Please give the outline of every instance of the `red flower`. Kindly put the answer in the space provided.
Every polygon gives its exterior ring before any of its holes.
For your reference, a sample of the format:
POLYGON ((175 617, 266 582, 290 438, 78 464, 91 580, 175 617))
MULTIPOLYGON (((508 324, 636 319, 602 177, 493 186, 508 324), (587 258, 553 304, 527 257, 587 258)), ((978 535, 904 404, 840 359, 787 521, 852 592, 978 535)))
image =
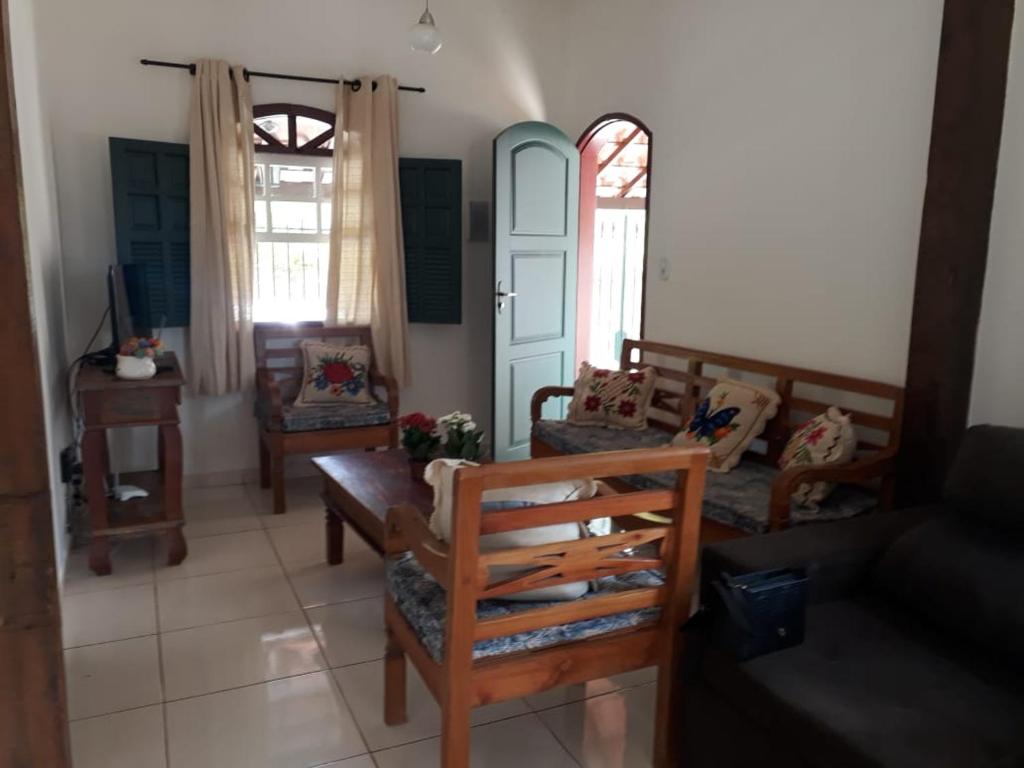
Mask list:
POLYGON ((826 426, 821 425, 809 433, 806 437, 806 442, 812 445, 817 445, 826 433, 826 426))
POLYGON ((399 421, 399 426, 403 429, 417 429, 426 433, 432 432, 436 426, 436 420, 433 418, 421 412, 415 412, 401 417, 399 421))
POLYGON ((607 378, 612 372, 607 369, 594 369, 592 373, 594 378, 607 378))
POLYGON ((643 382, 645 380, 646 376, 645 372, 637 371, 628 373, 628 379, 630 382, 639 383, 643 382))
POLYGON ((599 410, 602 400, 600 396, 596 395, 590 395, 585 399, 584 404, 585 410, 591 412, 599 410))
POLYGON ((631 400, 623 399, 618 406, 618 414, 627 418, 634 416, 638 407, 635 402, 631 400))
POLYGON ((352 369, 348 364, 341 362, 331 362, 323 364, 323 374, 325 379, 332 384, 340 384, 351 380, 356 377, 352 369))

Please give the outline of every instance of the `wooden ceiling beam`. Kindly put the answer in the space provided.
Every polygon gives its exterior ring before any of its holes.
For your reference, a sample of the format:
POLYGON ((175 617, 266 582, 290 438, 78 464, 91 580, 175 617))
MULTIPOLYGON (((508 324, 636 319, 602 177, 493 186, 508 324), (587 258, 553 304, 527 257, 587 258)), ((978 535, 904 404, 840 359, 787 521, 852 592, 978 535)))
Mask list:
POLYGON ((647 168, 644 167, 621 189, 618 195, 619 198, 625 198, 627 195, 633 188, 640 181, 647 175, 647 168))
POLYGON ((598 165, 598 174, 612 163, 621 153, 641 132, 641 128, 636 127, 625 140, 618 144, 618 145, 607 158, 598 165))

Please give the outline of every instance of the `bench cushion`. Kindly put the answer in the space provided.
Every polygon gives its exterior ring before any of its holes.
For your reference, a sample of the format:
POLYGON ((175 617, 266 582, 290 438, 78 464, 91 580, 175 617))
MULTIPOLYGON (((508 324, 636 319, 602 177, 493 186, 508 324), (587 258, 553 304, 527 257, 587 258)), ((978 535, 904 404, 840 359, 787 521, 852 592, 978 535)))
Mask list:
MULTIPOLYGON (((411 554, 407 553, 387 563, 387 588, 399 610, 435 661, 442 662, 446 620, 446 597, 444 589, 428 574, 411 554)), ((660 614, 660 608, 648 608, 525 632, 509 636, 478 641, 474 644, 473 657, 480 658, 541 648, 585 639, 655 621, 660 614)), ((660 572, 641 571, 620 576, 598 579, 596 587, 579 599, 583 600, 636 588, 662 586, 664 582, 660 572)), ((547 601, 517 602, 495 599, 478 601, 477 606, 477 619, 493 618, 544 607, 565 604, 547 601)))
MULTIPOLYGON (((707 473, 702 514, 709 519, 751 533, 768 532, 772 484, 779 471, 774 468, 748 460, 743 461, 728 473, 707 473)), ((597 427, 578 426, 559 421, 539 421, 534 426, 533 436, 561 452, 569 454, 665 446, 671 441, 671 435, 657 428, 628 432, 597 427)), ((860 487, 844 485, 839 487, 816 509, 791 504, 790 519, 793 524, 850 518, 877 507, 877 497, 860 487)), ((674 481, 672 474, 656 473, 623 478, 631 484, 641 489, 658 489, 671 487, 674 481)))
MULTIPOLYGON (((282 431, 287 432, 299 432, 385 425, 390 422, 390 412, 387 403, 374 402, 369 404, 343 403, 316 406, 306 405, 300 406, 284 405, 282 411, 282 431)), ((263 421, 266 417, 265 409, 257 403, 257 412, 263 421)))

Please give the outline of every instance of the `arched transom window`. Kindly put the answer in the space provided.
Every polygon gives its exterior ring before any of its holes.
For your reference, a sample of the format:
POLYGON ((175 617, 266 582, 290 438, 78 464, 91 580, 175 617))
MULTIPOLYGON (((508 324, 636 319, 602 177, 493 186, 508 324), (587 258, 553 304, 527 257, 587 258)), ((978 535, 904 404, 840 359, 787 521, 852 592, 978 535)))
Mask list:
POLYGON ((302 105, 288 104, 266 104, 253 106, 255 151, 288 154, 330 156, 334 147, 334 136, 335 116, 332 112, 302 105))

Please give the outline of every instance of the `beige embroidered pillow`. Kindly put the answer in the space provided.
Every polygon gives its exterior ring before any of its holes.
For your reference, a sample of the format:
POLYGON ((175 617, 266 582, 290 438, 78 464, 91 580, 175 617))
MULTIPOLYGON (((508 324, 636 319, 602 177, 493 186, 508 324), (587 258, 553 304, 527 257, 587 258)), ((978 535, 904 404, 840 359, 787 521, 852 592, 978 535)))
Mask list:
MULTIPOLYGON (((798 428, 787 443, 779 462, 780 469, 804 465, 846 464, 853 459, 856 452, 857 438, 849 417, 833 406, 798 428)), ((815 508, 834 490, 835 484, 826 482, 802 483, 791 498, 799 504, 815 508)))
POLYGON ((371 355, 369 348, 365 346, 336 346, 314 341, 303 341, 301 345, 304 360, 303 383, 294 405, 317 405, 343 403, 374 403, 369 378, 371 355))
POLYGON ((775 416, 781 397, 774 391, 743 382, 723 379, 713 386, 707 398, 699 404, 690 422, 671 442, 676 446, 704 446, 710 449, 709 469, 718 472, 727 472, 737 464, 753 440, 761 434, 768 420, 775 416))
POLYGON ((601 425, 623 429, 644 429, 647 425, 647 413, 653 394, 656 375, 654 369, 649 367, 633 371, 618 371, 597 368, 583 361, 574 389, 574 394, 569 406, 567 422, 580 425, 601 425))

